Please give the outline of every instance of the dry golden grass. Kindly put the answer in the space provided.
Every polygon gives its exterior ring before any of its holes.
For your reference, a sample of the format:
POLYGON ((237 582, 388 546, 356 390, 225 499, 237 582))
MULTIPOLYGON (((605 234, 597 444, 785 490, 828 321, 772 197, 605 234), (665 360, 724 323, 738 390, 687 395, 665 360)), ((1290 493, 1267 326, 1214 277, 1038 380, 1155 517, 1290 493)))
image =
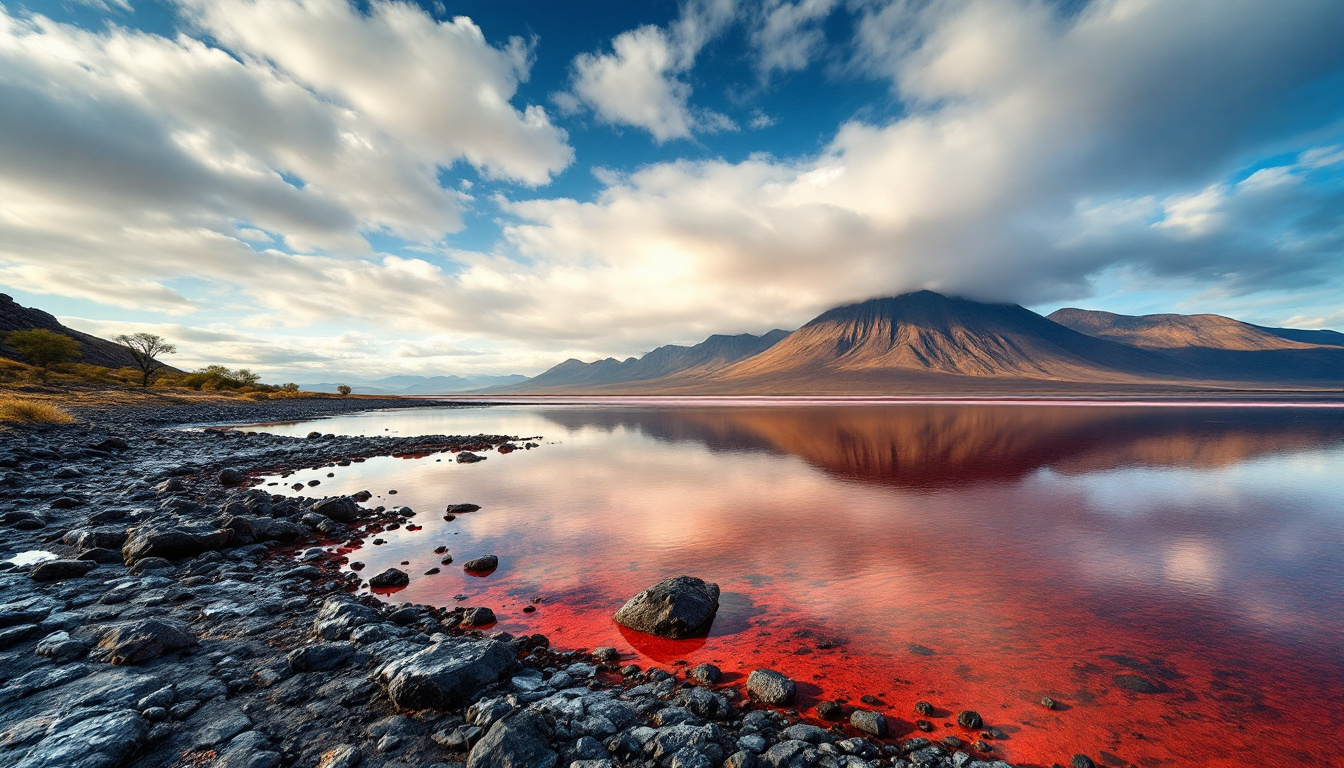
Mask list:
POLYGON ((74 420, 70 414, 60 407, 44 401, 5 396, 0 396, 0 422, 11 423, 54 423, 58 424, 69 423, 74 420))

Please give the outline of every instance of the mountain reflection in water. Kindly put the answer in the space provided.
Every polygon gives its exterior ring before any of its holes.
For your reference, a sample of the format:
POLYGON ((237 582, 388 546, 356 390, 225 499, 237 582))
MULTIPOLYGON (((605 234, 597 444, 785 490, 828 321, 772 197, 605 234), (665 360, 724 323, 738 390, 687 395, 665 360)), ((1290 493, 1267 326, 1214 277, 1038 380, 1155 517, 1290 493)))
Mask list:
MULTIPOLYGON (((1299 713, 1344 714, 1344 418, 1341 409, 926 405, 595 407, 532 405, 369 414, 317 422, 322 432, 542 434, 542 447, 463 467, 444 459, 375 459, 356 466, 296 473, 284 483, 321 479, 323 493, 374 490, 377 503, 413 506, 425 530, 380 533, 388 544, 351 553, 371 573, 410 560, 411 585, 390 600, 492 606, 509 632, 544 632, 560 647, 615 646, 639 664, 713 661, 737 680, 752 668, 769 665, 798 679, 805 709, 821 698, 876 696, 899 730, 912 728, 911 704, 922 698, 948 709, 975 708, 1011 736, 996 747, 1011 760, 1049 765, 1079 751, 1143 765, 1243 765, 1251 751, 1324 764, 1344 753, 1338 737, 1313 729, 1299 713), (673 643, 622 632, 609 618, 628 596, 656 580, 685 572, 717 582, 725 600, 708 639, 673 643), (502 567, 486 579, 468 578, 455 569, 424 577, 442 543, 461 561, 484 553, 499 554, 502 567), (435 511, 466 500, 483 510, 443 522, 435 511), (1137 693, 1125 687, 1127 676, 1141 676, 1160 693, 1137 693), (1045 694, 1062 703, 1061 711, 1044 711, 1037 703, 1045 694), (536 596, 544 600, 535 614, 520 611, 536 596)), ((934 737, 961 732, 937 722, 934 737)), ((307 424, 271 428, 304 435, 307 424)))

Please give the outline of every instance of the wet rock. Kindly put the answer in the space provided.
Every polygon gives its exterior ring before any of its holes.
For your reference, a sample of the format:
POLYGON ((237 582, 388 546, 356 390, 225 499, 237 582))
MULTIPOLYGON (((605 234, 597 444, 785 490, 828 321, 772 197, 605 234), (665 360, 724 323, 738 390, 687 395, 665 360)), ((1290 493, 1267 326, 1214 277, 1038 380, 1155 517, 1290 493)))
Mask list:
POLYGON ((675 639, 702 636, 708 632, 718 609, 720 591, 718 585, 691 576, 681 576, 662 581, 634 596, 615 614, 614 620, 625 627, 657 636, 675 639))
POLYGON ((378 681, 391 700, 402 709, 434 709, 445 710, 459 705, 487 685, 495 682, 515 665, 515 653, 511 646, 499 641, 458 639, 436 643, 420 651, 385 664, 377 673, 378 681))
POLYGON ((87 561, 100 564, 122 564, 122 558, 119 551, 102 548, 93 548, 82 551, 75 559, 82 561, 87 561))
POLYGON ((722 672, 717 666, 707 663, 703 663, 688 670, 687 675, 688 678, 704 685, 710 685, 718 683, 722 677, 722 672))
POLYGON ((1040 704, 1047 709, 1052 709, 1052 710, 1056 708, 1056 702, 1052 698, 1047 696, 1048 697, 1041 697, 1040 704))
POLYGON ((396 568, 388 568, 388 569, 374 576, 369 579, 369 587, 376 588, 382 589, 406 587, 409 583, 409 577, 407 573, 396 568))
POLYGON ((331 670, 340 666, 349 660, 354 653, 354 648, 348 643, 318 643, 294 649, 286 657, 291 668, 298 672, 307 672, 331 670))
POLYGON ((59 559, 46 561, 36 565, 30 573, 30 578, 35 581, 44 582, 69 579, 82 576, 96 568, 98 564, 92 561, 59 559))
POLYGON ((456 459, 456 463, 465 464, 476 463, 484 460, 487 458, 468 451, 462 451, 457 454, 456 459))
POLYGON ((471 748, 485 733, 484 729, 475 725, 461 725, 450 729, 442 729, 431 734, 431 740, 448 749, 458 751, 465 751, 471 748))
POLYGON ((203 724, 191 735, 191 743, 195 749, 209 749, 228 742, 239 734, 251 728, 252 723, 249 717, 229 704, 218 703, 207 706, 192 722, 199 720, 203 724))
POLYGON ((961 726, 968 729, 980 729, 983 725, 983 721, 981 717, 977 712, 969 710, 965 710, 958 713, 956 721, 961 726))
POLYGON ((934 710, 933 706, 930 702, 924 701, 917 701, 914 707, 915 713, 925 717, 931 716, 934 710))
POLYGON ((355 521, 359 513, 359 509, 355 501, 347 496, 337 496, 324 499, 312 505, 311 511, 342 523, 351 523, 355 521))
POLYGON ((837 702, 831 701, 821 701, 815 706, 817 716, 823 720, 832 721, 837 721, 841 719, 843 715, 842 707, 837 702))
POLYGON ((1070 767, 1073 768, 1095 768, 1094 761, 1087 756, 1082 754, 1076 754, 1071 758, 1070 767))
POLYGON ((465 768, 555 768, 559 755, 550 747, 546 723, 537 713, 523 712, 515 716, 495 723, 481 740, 471 749, 465 768))
POLYGON ((246 476, 242 471, 231 468, 227 468, 219 472, 217 479, 220 484, 226 486, 238 486, 246 483, 246 476))
POLYGON ((46 736, 21 760, 12 764, 13 768, 115 768, 122 765, 139 750, 146 738, 150 726, 138 713, 130 710, 121 710, 82 719, 79 712, 52 723, 46 736))
POLYGON ((164 558, 158 557, 148 557, 137 561, 130 568, 131 573, 139 575, 152 571, 170 569, 174 567, 170 561, 164 558))
POLYGON ((476 627, 487 626, 496 622, 496 617, 494 613, 490 608, 482 607, 471 607, 464 610, 462 621, 462 626, 469 627, 476 627))
POLYGON ((478 574, 484 574, 494 572, 498 567, 499 561, 497 555, 488 555, 477 558, 468 561, 463 564, 463 570, 469 573, 478 574))
POLYGON ((790 678, 776 671, 767 669, 758 669, 749 674, 746 685, 748 693, 754 698, 770 705, 781 706, 791 703, 796 695, 796 685, 790 678))
POLYGON ((451 504, 446 507, 446 512, 455 514, 462 513, 468 513, 476 511, 482 508, 478 505, 470 503, 461 503, 459 504, 451 504))
POLYGON ((97 548, 117 550, 121 549, 127 537, 127 530, 125 526, 101 526, 103 527, 79 529, 70 533, 63 537, 63 541, 78 550, 83 551, 97 548))
POLYGON ((36 654, 61 663, 80 657, 86 652, 87 646, 82 641, 72 638, 68 632, 62 630, 50 634, 39 641, 35 649, 36 654))
POLYGON ((806 742, 812 744, 830 743, 833 739, 828 731, 810 724, 800 723, 784 729, 780 734, 780 739, 806 742))
POLYGON ((161 557, 169 560, 194 556, 207 551, 217 550, 227 545, 232 540, 232 532, 222 529, 210 531, 188 529, 184 528, 138 526, 128 530, 127 540, 122 549, 123 558, 128 565, 149 557, 161 557))
POLYGON ((887 733, 887 723, 885 718, 882 714, 868 710, 859 709, 850 714, 850 722, 853 727, 862 732, 880 738, 885 737, 887 733))
POLYGON ((176 621, 153 618, 131 622, 113 627, 101 636, 98 645, 106 651, 102 659, 116 665, 136 664, 160 656, 166 652, 185 648, 196 644, 196 638, 187 630, 186 626, 176 621))

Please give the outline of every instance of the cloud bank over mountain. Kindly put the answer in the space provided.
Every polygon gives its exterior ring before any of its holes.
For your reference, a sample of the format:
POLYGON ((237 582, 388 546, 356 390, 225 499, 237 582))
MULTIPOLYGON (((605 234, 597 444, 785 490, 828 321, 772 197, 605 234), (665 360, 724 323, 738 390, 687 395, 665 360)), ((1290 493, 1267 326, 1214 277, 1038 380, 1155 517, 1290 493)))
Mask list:
POLYGON ((500 37, 487 20, 449 17, 405 2, 372 2, 364 13, 342 0, 180 0, 173 34, 137 29, 135 15, 112 9, 103 25, 69 23, 8 8, 0 16, 0 286, 79 301, 62 315, 159 313, 154 321, 237 331, 290 348, 347 331, 383 330, 361 365, 408 347, 444 353, 400 359, 486 371, 537 370, 556 359, 624 354, 720 332, 758 332, 847 301, 922 288, 1024 304, 1081 303, 1106 280, 1195 300, 1199 311, 1223 311, 1268 324, 1329 322, 1344 285, 1344 8, 1327 0, 1272 4, 1242 0, 1046 2, 778 1, 748 8, 729 2, 687 2, 671 17, 621 30, 601 45, 564 52, 562 34, 500 37), (878 84, 890 109, 858 108, 809 143, 779 138, 800 115, 771 115, 775 128, 746 130, 765 95, 814 70, 841 88, 878 84), (614 131, 622 150, 576 152, 581 134, 614 131), (736 58, 749 75, 733 83, 712 62, 736 58), (1262 303, 1259 316, 1218 302, 1262 303), (601 182, 593 188, 570 180, 591 173, 601 182))

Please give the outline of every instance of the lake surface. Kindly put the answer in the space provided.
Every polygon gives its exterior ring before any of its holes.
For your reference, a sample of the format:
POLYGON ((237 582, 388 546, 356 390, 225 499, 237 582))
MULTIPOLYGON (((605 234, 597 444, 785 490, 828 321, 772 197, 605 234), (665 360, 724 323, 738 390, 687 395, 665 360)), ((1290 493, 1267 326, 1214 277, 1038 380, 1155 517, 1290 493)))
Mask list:
POLYGON ((490 606, 509 633, 543 632, 561 649, 612 645, 641 666, 713 661, 738 684, 752 668, 771 667, 798 679, 803 714, 822 698, 879 697, 897 735, 915 735, 913 704, 922 698, 940 708, 931 737, 968 736, 947 715, 969 707, 1009 735, 994 746, 1008 760, 1048 765, 1083 751, 1101 764, 1155 766, 1341 765, 1344 706, 1344 408, 913 404, 669 404, 563 404, 377 412, 263 429, 279 433, 540 435, 540 447, 461 466, 450 455, 374 459, 347 467, 297 471, 274 487, 320 479, 306 494, 373 491, 373 504, 411 506, 423 530, 379 533, 388 543, 351 552, 369 575, 408 560, 413 582, 388 600, 490 606), (724 600, 708 639, 665 642, 623 630, 609 618, 633 594, 656 581, 685 573, 719 583, 724 600), (465 575, 456 564, 428 577, 445 544, 457 562, 496 553, 502 566, 485 579, 465 575), (480 503, 482 510, 444 521, 446 504, 480 503), (1054 712, 1038 704, 1044 695, 1060 703, 1054 712))

